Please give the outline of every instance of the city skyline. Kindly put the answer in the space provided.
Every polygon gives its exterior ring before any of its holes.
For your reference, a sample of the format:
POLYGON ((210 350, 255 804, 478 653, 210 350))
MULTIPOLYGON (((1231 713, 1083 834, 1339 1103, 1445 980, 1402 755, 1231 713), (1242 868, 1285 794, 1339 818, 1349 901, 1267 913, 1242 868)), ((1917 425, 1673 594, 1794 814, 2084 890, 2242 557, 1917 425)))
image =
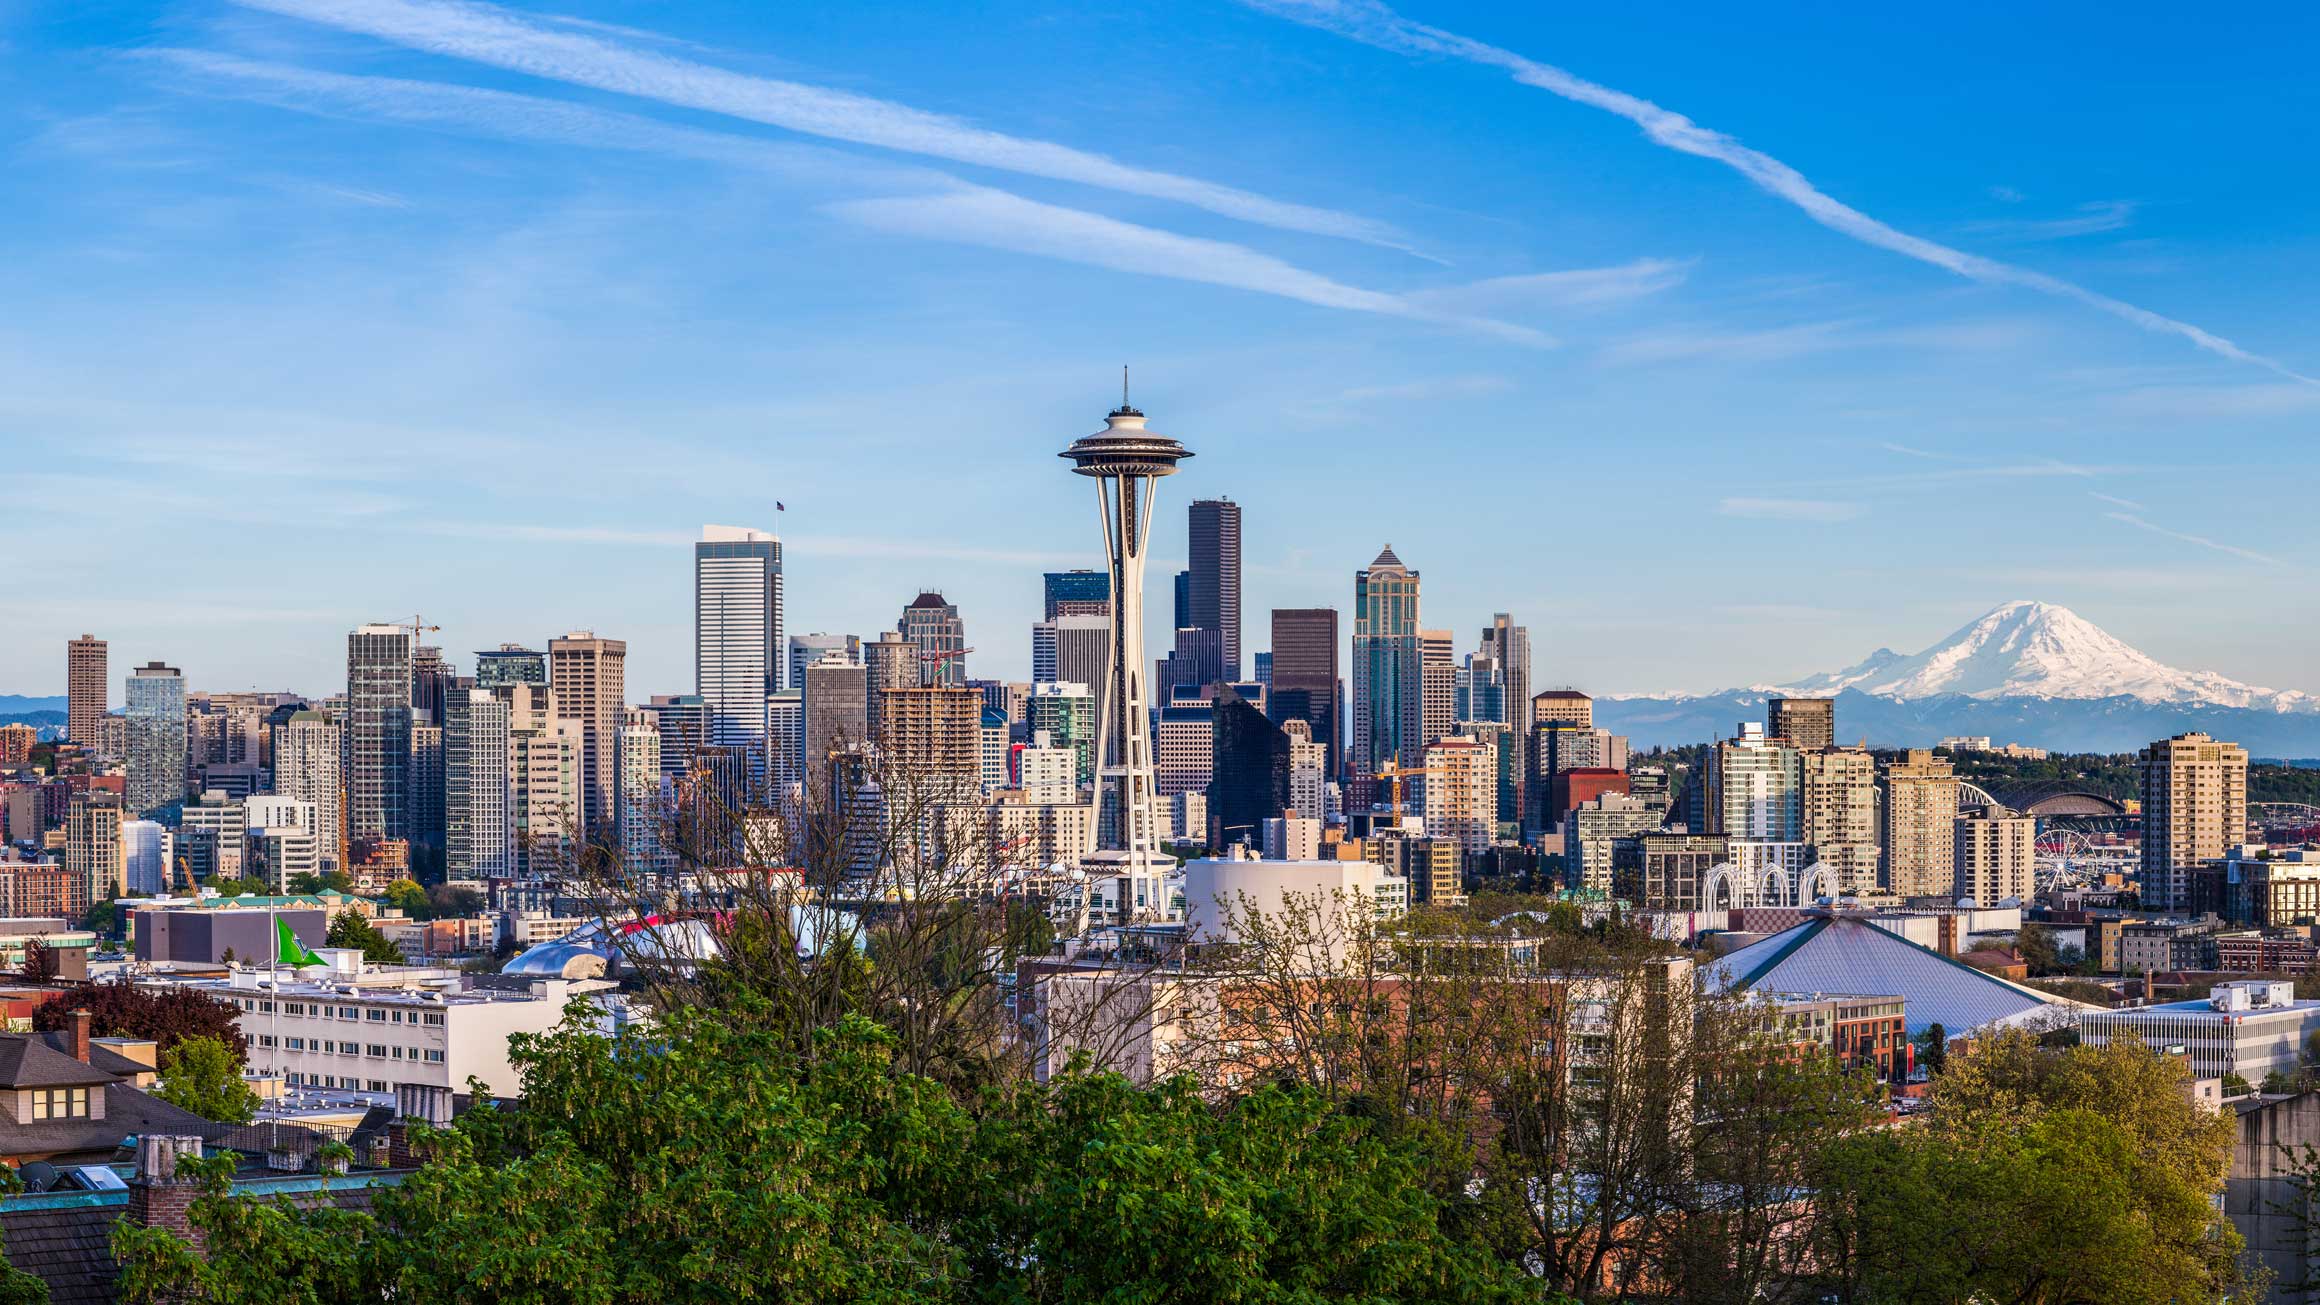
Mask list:
MULTIPOLYGON (((897 36, 858 16, 590 7, 585 18, 376 0, 29 11, 0 34, 72 76, 34 77, 8 108, 30 205, 0 220, 22 322, 0 364, 0 440, 24 492, 88 522, 83 544, 4 590, 27 635, 0 652, 0 692, 61 693, 56 643, 88 630, 112 641, 115 669, 162 659, 199 687, 326 690, 345 630, 419 610, 461 651, 592 627, 633 647, 632 682, 678 692, 691 681, 680 555, 704 522, 735 521, 784 536, 794 628, 874 634, 922 589, 959 603, 981 676, 1016 677, 1045 570, 1101 565, 1046 461, 1132 362, 1138 403, 1206 450, 1178 491, 1245 507, 1244 663, 1271 608, 1350 607, 1351 573, 1387 543, 1429 577, 1425 624, 1468 634, 1501 610, 1532 628, 1537 680, 1623 694, 1775 682, 1929 640, 2005 599, 2066 603, 2163 659, 2281 688, 2315 689, 2298 647, 2320 624, 2295 508, 2246 489, 2310 470, 2315 358, 2301 183, 2276 185, 2312 15, 2276 9, 2257 44, 2109 14, 2097 60, 2063 16, 1966 17, 1930 46, 1867 14, 1837 32, 1780 14, 1704 18, 1677 40, 1623 19, 1264 5, 975 21, 925 9, 897 36), (265 539, 263 577, 154 565, 186 547, 265 539), (1632 94, 1732 139, 1641 133, 1587 88, 1632 94), (1157 100, 1053 83, 1055 66, 1107 67, 1126 49, 1157 100), (841 98, 841 135, 817 135, 766 105, 780 86, 841 98), (894 474, 932 410, 944 415, 934 474, 894 474), (607 81, 639 58, 687 75, 617 95, 607 81), (493 60, 546 39, 561 54, 541 76, 493 60), (445 15, 487 18, 503 44, 452 41, 445 15), (1968 87, 1960 102, 1892 93, 1906 83, 1968 87), (1698 602, 1639 603, 1678 583, 1698 602)), ((1156 574, 1189 564, 1176 512, 1155 535, 1156 574)))

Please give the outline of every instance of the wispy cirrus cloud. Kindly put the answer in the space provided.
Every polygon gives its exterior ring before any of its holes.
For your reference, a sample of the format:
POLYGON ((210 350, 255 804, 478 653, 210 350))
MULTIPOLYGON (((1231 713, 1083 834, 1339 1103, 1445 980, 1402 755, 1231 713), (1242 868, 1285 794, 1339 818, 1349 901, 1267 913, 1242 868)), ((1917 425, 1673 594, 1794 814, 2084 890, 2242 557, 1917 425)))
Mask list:
POLYGON ((1865 514, 1866 508, 1858 503, 1831 500, 1784 498, 1727 497, 1720 500, 1716 510, 1719 515, 1738 518, 1823 523, 1833 523, 1854 520, 1865 514))
POLYGON ((1355 287, 1236 243, 1180 235, 970 183, 934 168, 867 161, 824 147, 752 139, 508 92, 416 80, 336 74, 191 50, 160 50, 147 57, 233 88, 244 97, 302 112, 376 119, 515 140, 663 155, 749 169, 849 192, 854 196, 825 203, 821 210, 848 223, 891 234, 992 248, 1121 271, 1237 288, 1329 308, 1382 314, 1477 331, 1534 348, 1555 343, 1545 333, 1407 295, 1355 287), (863 190, 907 193, 860 196, 863 190))
POLYGON ((2145 505, 2136 501, 2113 495, 2095 491, 2088 491, 2090 497, 2113 506, 2133 512, 2140 512, 2146 510, 2145 505))
POLYGON ((1405 296, 1350 286, 1244 246, 1164 231, 976 186, 940 194, 841 201, 828 206, 829 210, 866 227, 926 239, 958 242, 1084 263, 1126 272, 1169 276, 1256 291, 1321 306, 1459 326, 1534 347, 1552 346, 1552 338, 1528 327, 1434 309, 1405 296))
POLYGON ((1010 135, 945 115, 855 93, 752 75, 576 31, 536 23, 496 6, 459 0, 235 0, 242 5, 369 36, 415 49, 538 77, 769 125, 808 135, 1177 202, 1253 224, 1368 243, 1415 253, 1407 236, 1388 223, 1350 213, 1288 201, 1205 180, 1136 166, 1055 142, 1010 135))
POLYGON ((1504 71, 1517 82, 1630 120, 1656 145, 1726 165, 1764 191, 1798 208, 1813 221, 1859 242, 1923 262, 1976 282, 2015 286, 2080 303, 2152 332, 2177 336, 2215 355, 2269 370, 2305 384, 2320 386, 2320 381, 2204 329, 2035 270, 1973 254, 1901 231, 1824 193, 1791 165, 1654 103, 1472 38, 1409 20, 1376 0, 1243 0, 1254 8, 1396 53, 1446 57, 1504 71))
POLYGON ((2248 560, 2274 566, 2285 565, 2281 558, 2207 537, 2176 530, 2156 524, 2135 513, 2123 512, 2105 513, 2107 518, 2159 536, 2248 560))
POLYGON ((1655 296, 1683 283, 1692 264, 1659 258, 1643 258, 1618 266, 1551 271, 1491 278, 1456 287, 1418 292, 1410 297, 1424 302, 1471 311, 1509 311, 1530 308, 1588 308, 1619 304, 1655 296))
POLYGON ((1966 230, 2007 239, 2030 241, 2066 239, 2121 230, 2130 225, 2142 203, 2135 200, 2094 201, 2079 205, 2074 216, 2048 219, 1993 219, 1967 224, 1966 230))

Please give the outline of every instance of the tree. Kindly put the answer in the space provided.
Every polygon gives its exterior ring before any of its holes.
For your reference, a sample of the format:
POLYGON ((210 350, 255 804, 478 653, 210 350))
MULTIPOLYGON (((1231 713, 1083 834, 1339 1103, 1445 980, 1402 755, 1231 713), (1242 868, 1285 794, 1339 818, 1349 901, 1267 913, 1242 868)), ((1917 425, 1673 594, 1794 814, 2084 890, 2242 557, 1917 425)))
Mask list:
POLYGON ((401 878, 389 883, 384 894, 385 903, 390 907, 401 910, 406 917, 414 919, 427 919, 432 915, 432 910, 427 891, 413 879, 401 878))
POLYGON ((42 941, 35 939, 27 942, 24 949, 23 976, 29 983, 43 984, 54 982, 59 976, 61 965, 56 950, 42 941))
POLYGON ((80 928, 103 936, 115 935, 120 927, 120 909, 114 901, 107 900, 93 903, 84 914, 80 922, 80 928))
POLYGON ((1943 1025, 1937 1022, 1931 1024, 1915 1038, 1919 1063, 1931 1077, 1941 1074, 1947 1066, 1949 1036, 1943 1025))
POLYGON ((2061 968, 2060 953, 2052 930, 2042 923, 2026 922, 2018 929, 2013 948, 2025 963, 2031 975, 2040 976, 2051 974, 2061 968))
POLYGON ((244 1124, 254 1116, 260 1101, 240 1075, 241 1062, 232 1048, 218 1039, 207 1037, 182 1038, 161 1059, 162 1080, 153 1095, 199 1116, 221 1123, 244 1124))
POLYGON ((332 919, 326 937, 327 946, 361 949, 365 962, 377 965, 399 965, 407 962, 399 946, 388 939, 370 922, 356 911, 346 909, 332 919))
POLYGON ((92 1032, 98 1036, 116 1036, 153 1040, 164 1055, 186 1038, 207 1037, 225 1043, 238 1064, 246 1059, 246 1043, 238 1027, 238 1012, 233 1005, 186 987, 149 990, 125 984, 85 984, 75 987, 61 999, 39 1004, 33 1012, 33 1028, 43 1032, 69 1029, 73 1012, 87 1010, 92 1016, 92 1032))
POLYGON ((1343 1110, 1310 1089, 1269 1085, 1224 1106, 1207 1101, 1187 1082, 1141 1090, 1115 1075, 1076 1075, 989 1091, 967 1106, 942 1084, 902 1070, 896 1034, 859 1015, 823 1031, 815 1057, 795 1055, 777 1024, 677 1009, 660 1026, 601 1037, 576 1024, 514 1044, 526 1101, 518 1113, 481 1106, 419 1142, 428 1162, 398 1186, 375 1189, 372 1215, 233 1197, 224 1164, 194 1161, 204 1186, 189 1219, 206 1244, 124 1221, 114 1240, 126 1301, 575 1301, 673 1305, 726 1300, 1035 1302, 1067 1300, 1533 1302, 1545 1300, 1525 1274, 1452 1235, 1459 1221, 1427 1180, 1439 1142, 1387 1113, 1343 1110))
POLYGON ((299 895, 313 894, 321 890, 322 884, 321 876, 313 872, 301 872, 290 877, 286 886, 289 893, 299 895))
MULTIPOLYGON (((2252 1089, 2248 1081, 2236 1072, 2227 1071, 2221 1078, 2221 1091, 2226 1098, 2247 1095, 2252 1089)), ((2277 1077, 2277 1070, 2272 1074, 2277 1077)))

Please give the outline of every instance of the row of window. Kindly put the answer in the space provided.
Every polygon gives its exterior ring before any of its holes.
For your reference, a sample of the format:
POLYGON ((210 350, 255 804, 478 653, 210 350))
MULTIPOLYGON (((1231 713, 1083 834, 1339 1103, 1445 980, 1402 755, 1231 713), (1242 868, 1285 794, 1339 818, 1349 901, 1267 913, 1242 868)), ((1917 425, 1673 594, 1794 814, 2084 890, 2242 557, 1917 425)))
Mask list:
MULTIPOLYGON (((324 1003, 282 1002, 282 1013, 291 1016, 312 1016, 316 1018, 336 1018, 343 1021, 366 1019, 370 1022, 440 1026, 446 1022, 442 1012, 347 1006, 332 1006, 324 1003)), ((235 1003, 247 1013, 274 1014, 275 1002, 266 999, 236 998, 235 1003)))
POLYGON ((79 1118, 88 1118, 90 1113, 89 1090, 86 1086, 70 1088, 38 1089, 30 1091, 32 1120, 79 1118))
POLYGON ((290 1086, 305 1086, 323 1088, 339 1088, 351 1090, 366 1090, 377 1093, 383 1093, 391 1090, 389 1082, 381 1080, 364 1080, 353 1077, 336 1077, 319 1074, 301 1074, 293 1072, 285 1076, 290 1086))
MULTIPOLYGON (((399 1045, 361 1044, 350 1041, 334 1042, 328 1039, 310 1039, 292 1036, 280 1039, 282 1049, 289 1051, 347 1055, 367 1055, 374 1058, 423 1060, 428 1063, 443 1063, 446 1054, 440 1049, 407 1049, 399 1045)), ((270 1049, 277 1047, 277 1038, 270 1034, 262 1034, 255 1039, 260 1047, 270 1049)))

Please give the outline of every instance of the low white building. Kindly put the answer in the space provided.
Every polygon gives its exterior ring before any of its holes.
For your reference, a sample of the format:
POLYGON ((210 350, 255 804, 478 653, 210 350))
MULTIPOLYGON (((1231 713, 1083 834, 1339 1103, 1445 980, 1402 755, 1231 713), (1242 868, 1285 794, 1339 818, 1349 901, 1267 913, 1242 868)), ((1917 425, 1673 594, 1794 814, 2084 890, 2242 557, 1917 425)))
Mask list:
POLYGON ((1366 902, 1378 915, 1388 917, 1404 912, 1409 899, 1407 881, 1370 861, 1311 860, 1307 861, 1205 858, 1189 861, 1184 868, 1184 896, 1187 937, 1200 942, 1243 942, 1234 926, 1254 913, 1274 918, 1294 913, 1311 923, 1316 915, 1325 920, 1366 902))
POLYGON ((518 1033, 543 1033, 561 1023, 569 997, 610 985, 540 978, 497 986, 470 986, 459 977, 440 978, 415 986, 389 986, 401 981, 394 971, 373 972, 386 983, 368 982, 342 962, 330 972, 307 966, 311 978, 277 977, 262 970, 240 970, 224 978, 181 978, 165 975, 140 980, 141 986, 177 986, 202 991, 237 1008, 239 1029, 248 1041, 248 1071, 261 1075, 280 1075, 289 1086, 391 1093, 397 1084, 421 1084, 463 1092, 471 1075, 500 1095, 516 1096, 522 1087, 509 1059, 509 1038, 518 1033))
POLYGON ((2292 1072, 2299 1067, 2301 1050, 2307 1037, 2320 1028, 2320 1000, 2296 1001, 2291 981, 2248 980, 2218 984, 2206 999, 2085 1013, 2080 1022, 2081 1042, 2098 1047, 2130 1033, 2155 1050, 2186 1055, 2195 1078, 2216 1078, 2234 1072, 2253 1087, 2272 1071, 2292 1072))

